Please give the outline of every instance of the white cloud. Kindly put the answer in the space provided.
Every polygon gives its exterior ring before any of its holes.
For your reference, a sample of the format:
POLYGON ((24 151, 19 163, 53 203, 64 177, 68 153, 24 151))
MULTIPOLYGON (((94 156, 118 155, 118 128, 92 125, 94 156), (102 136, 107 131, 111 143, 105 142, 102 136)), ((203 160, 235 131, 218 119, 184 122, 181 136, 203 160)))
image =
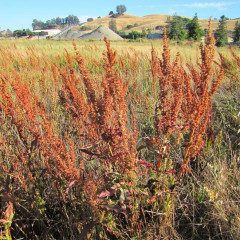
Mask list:
POLYGON ((208 2, 206 3, 196 3, 188 4, 184 4, 181 6, 190 7, 206 8, 212 7, 213 8, 215 8, 222 9, 227 6, 238 4, 239 3, 233 2, 208 2))
POLYGON ((183 10, 179 10, 178 8, 178 10, 174 9, 168 9, 167 12, 169 15, 176 15, 174 14, 179 15, 179 13, 184 13, 184 11, 183 10))

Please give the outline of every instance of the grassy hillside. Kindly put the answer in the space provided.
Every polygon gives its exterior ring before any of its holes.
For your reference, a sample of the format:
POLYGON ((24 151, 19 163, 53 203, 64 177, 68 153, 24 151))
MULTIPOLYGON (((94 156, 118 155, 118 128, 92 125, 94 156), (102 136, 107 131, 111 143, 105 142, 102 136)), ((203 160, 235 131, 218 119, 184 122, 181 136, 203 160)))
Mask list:
MULTIPOLYGON (((84 23, 83 26, 88 26, 92 28, 90 29, 94 29, 100 25, 102 25, 109 26, 109 22, 113 19, 116 20, 117 29, 121 31, 122 30, 126 31, 126 32, 134 30, 139 31, 140 31, 144 28, 149 29, 147 28, 155 29, 156 26, 161 25, 166 25, 166 22, 169 16, 170 15, 162 15, 158 14, 148 15, 141 17, 128 14, 125 14, 117 18, 112 18, 109 16, 104 17, 99 19, 97 19, 91 22, 84 23), (133 25, 136 24, 139 26, 134 27, 129 30, 126 29, 127 25, 133 25)), ((233 30, 236 22, 238 20, 228 20, 227 22, 227 26, 229 30, 233 30)), ((199 22, 202 28, 203 29, 207 28, 208 23, 208 19, 199 19, 199 22)), ((219 21, 217 20, 212 20, 212 29, 215 30, 218 26, 219 21)))

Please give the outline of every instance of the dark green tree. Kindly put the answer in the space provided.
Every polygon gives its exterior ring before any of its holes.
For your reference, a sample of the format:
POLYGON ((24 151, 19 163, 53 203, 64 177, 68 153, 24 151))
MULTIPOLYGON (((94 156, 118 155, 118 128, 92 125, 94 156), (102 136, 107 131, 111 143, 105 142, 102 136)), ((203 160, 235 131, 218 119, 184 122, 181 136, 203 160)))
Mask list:
POLYGON ((133 39, 142 38, 143 36, 141 32, 135 31, 131 31, 130 33, 129 31, 128 37, 129 39, 133 39))
POLYGON ((34 35, 33 32, 32 32, 28 29, 23 29, 21 30, 16 30, 13 32, 13 36, 16 37, 22 37, 30 35, 34 35))
POLYGON ((167 35, 170 39, 177 40, 183 40, 187 38, 186 24, 191 20, 186 19, 176 15, 174 15, 171 20, 170 18, 168 21, 168 24, 166 25, 167 31, 167 35))
POLYGON ((148 28, 147 31, 148 34, 152 34, 152 28, 148 28))
POLYGON ((111 21, 110 19, 109 26, 109 27, 112 31, 117 32, 116 20, 112 19, 111 21))
POLYGON ((94 20, 93 18, 89 18, 88 17, 87 22, 90 22, 94 20))
POLYGON ((219 24, 217 30, 215 32, 216 46, 224 46, 227 41, 228 43, 228 39, 227 32, 228 34, 226 22, 227 21, 225 16, 224 15, 220 17, 219 24))
POLYGON ((125 5, 118 5, 116 8, 116 13, 117 11, 118 15, 122 15, 125 11, 126 13, 126 9, 127 10, 125 5))
POLYGON ((188 36, 189 39, 198 40, 196 41, 200 40, 200 39, 204 34, 203 30, 201 30, 198 19, 197 14, 195 14, 194 18, 187 24, 188 36))
POLYGON ((69 15, 69 16, 65 18, 66 22, 66 24, 71 25, 75 25, 79 24, 79 20, 77 16, 71 15, 69 15))
POLYGON ((44 29, 45 25, 45 23, 41 21, 39 21, 36 19, 34 19, 32 25, 33 30, 44 29))
POLYGON ((56 19, 56 24, 60 26, 61 24, 61 19, 62 18, 58 17, 56 19))
POLYGON ((53 29, 57 27, 57 25, 53 23, 49 20, 44 24, 44 29, 53 29))
POLYGON ((233 41, 236 42, 240 42, 240 25, 238 21, 237 21, 235 25, 234 31, 233 34, 233 41))
POLYGON ((47 22, 39 21, 36 19, 33 20, 32 26, 33 30, 46 29, 56 28, 57 27, 61 25, 67 25, 65 24, 72 25, 78 25, 80 22, 78 17, 73 15, 68 15, 67 17, 63 18, 57 17, 50 20, 45 21, 47 22))
POLYGON ((147 37, 147 35, 146 28, 144 26, 142 29, 142 37, 145 37, 143 38, 147 37))
POLYGON ((6 34, 5 33, 6 37, 12 37, 13 33, 11 30, 7 29, 6 34))
POLYGON ((56 18, 54 18, 50 20, 52 22, 50 23, 56 24, 56 18))

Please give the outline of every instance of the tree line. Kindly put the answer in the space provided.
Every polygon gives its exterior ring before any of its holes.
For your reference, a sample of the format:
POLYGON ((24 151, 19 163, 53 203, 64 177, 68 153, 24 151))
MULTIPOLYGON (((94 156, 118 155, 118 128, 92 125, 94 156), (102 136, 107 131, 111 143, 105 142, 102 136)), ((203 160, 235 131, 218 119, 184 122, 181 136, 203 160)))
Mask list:
POLYGON ((52 29, 57 28, 61 26, 68 25, 76 25, 80 23, 79 19, 78 17, 73 15, 69 15, 69 16, 63 18, 59 17, 54 18, 45 22, 34 19, 32 25, 33 30, 48 29, 52 29))
MULTIPOLYGON (((169 39, 178 41, 185 40, 199 41, 201 38, 207 34, 207 29, 201 29, 198 18, 196 13, 192 19, 174 15, 171 17, 169 17, 166 23, 167 35, 169 39)), ((215 30, 214 34, 216 41, 216 46, 224 46, 228 41, 228 36, 229 32, 227 28, 227 22, 228 18, 224 16, 220 16, 218 28, 215 30)), ((143 28, 142 32, 134 31, 127 33, 123 31, 118 31, 117 28, 115 19, 112 19, 109 23, 109 28, 124 38, 132 39, 143 38, 147 37, 147 33, 152 33, 152 30, 143 28)), ((233 33, 232 31, 233 42, 240 42, 240 24, 237 20, 233 33)), ((163 30, 163 26, 158 26, 154 29, 159 31, 159 29, 163 30)), ((129 26, 133 27, 132 25, 128 25, 125 29, 130 29, 129 26)))
POLYGON ((13 31, 12 35, 13 37, 17 37, 32 36, 44 36, 48 35, 48 32, 44 31, 39 32, 35 33, 37 32, 32 32, 31 30, 27 29, 23 29, 21 30, 17 30, 13 31))
MULTIPOLYGON (((183 40, 187 39, 191 40, 195 40, 197 41, 201 39, 201 37, 205 35, 208 29, 202 30, 200 27, 198 20, 197 14, 195 14, 194 18, 191 20, 187 18, 183 18, 179 16, 173 16, 170 20, 169 18, 166 26, 167 28, 167 34, 170 39, 177 40, 183 40)), ((228 34, 229 32, 227 28, 227 20, 229 20, 230 19, 225 16, 224 15, 220 17, 218 27, 215 31, 214 34, 216 41, 216 46, 224 46, 228 41, 228 34)), ((233 40, 233 42, 239 42, 240 40, 240 25, 237 20, 234 30, 232 34, 233 40)))

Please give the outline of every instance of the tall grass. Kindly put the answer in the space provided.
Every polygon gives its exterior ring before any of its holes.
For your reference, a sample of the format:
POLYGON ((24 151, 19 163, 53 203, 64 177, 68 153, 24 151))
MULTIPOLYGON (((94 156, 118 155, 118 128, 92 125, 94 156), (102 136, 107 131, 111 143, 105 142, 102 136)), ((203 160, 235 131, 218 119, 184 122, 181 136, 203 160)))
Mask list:
POLYGON ((166 34, 161 45, 163 49, 160 58, 153 46, 138 45, 137 48, 113 45, 105 39, 106 49, 100 59, 104 43, 97 44, 76 42, 71 49, 68 42, 51 42, 49 47, 39 42, 34 47, 28 42, 20 42, 8 45, 3 41, 0 47, 0 107, 1 111, 0 140, 1 158, 0 189, 1 239, 183 239, 201 239, 205 238, 226 239, 236 239, 239 235, 238 190, 239 146, 237 138, 239 121, 235 116, 239 108, 239 104, 236 100, 239 94, 238 88, 233 86, 239 85, 237 66, 239 60, 234 51, 230 59, 223 54, 216 57, 213 36, 209 27, 206 43, 200 46, 198 55, 194 58, 197 64, 189 63, 178 53, 171 53, 166 34), (233 96, 229 95, 227 89, 231 89, 233 96), (229 113, 226 106, 233 106, 229 113), (66 47, 62 54, 56 53, 66 47), (235 65, 231 68, 230 61, 235 65), (227 206, 226 210, 221 206, 227 206))

